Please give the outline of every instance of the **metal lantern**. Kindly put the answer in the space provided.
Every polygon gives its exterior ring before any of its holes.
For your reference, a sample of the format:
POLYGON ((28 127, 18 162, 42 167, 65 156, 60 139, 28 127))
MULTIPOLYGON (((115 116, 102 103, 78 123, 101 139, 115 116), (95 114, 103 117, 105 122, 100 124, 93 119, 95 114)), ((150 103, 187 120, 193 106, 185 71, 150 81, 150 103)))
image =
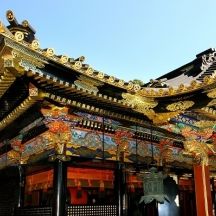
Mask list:
POLYGON ((160 203, 164 203, 165 200, 169 201, 168 195, 164 194, 164 187, 163 183, 164 175, 163 176, 162 172, 157 172, 157 168, 153 167, 149 170, 150 172, 144 174, 143 178, 143 182, 144 196, 141 197, 140 202, 141 204, 144 200, 145 205, 155 200, 160 203))

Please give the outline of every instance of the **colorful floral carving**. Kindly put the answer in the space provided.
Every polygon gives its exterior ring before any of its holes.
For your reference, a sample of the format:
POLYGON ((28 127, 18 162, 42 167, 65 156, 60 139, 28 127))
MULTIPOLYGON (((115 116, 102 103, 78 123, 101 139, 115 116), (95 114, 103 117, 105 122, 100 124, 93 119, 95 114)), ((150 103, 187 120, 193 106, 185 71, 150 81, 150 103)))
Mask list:
POLYGON ((49 130, 52 134, 52 136, 50 136, 52 142, 54 143, 57 154, 64 154, 66 149, 66 144, 70 142, 71 137, 70 132, 70 126, 66 123, 63 121, 55 121, 49 124, 49 130))
POLYGON ((119 150, 122 151, 128 150, 129 143, 129 139, 133 137, 133 133, 127 130, 116 130, 114 137, 115 142, 118 146, 119 150))

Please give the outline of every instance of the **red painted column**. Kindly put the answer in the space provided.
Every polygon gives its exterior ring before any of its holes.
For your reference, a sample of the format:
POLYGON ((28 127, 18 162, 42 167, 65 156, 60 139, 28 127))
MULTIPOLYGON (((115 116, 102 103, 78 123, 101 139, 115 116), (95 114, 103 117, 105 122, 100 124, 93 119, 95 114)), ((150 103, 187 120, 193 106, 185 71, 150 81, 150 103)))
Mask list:
POLYGON ((205 165, 194 165, 194 176, 195 186, 196 202, 197 216, 213 216, 213 212, 211 194, 210 184, 209 167, 205 165))

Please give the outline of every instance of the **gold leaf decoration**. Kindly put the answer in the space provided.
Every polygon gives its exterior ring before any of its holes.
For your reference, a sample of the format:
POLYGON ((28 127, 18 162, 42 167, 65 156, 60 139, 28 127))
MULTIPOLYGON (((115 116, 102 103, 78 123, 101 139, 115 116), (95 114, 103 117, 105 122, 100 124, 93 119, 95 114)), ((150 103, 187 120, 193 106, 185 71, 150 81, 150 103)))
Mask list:
POLYGON ((5 32, 5 28, 2 22, 0 22, 0 33, 4 33, 5 32))
POLYGON ((80 61, 76 61, 73 66, 74 69, 77 70, 81 69, 82 67, 82 63, 80 61))
POLYGON ((35 50, 37 50, 40 46, 39 41, 37 40, 33 40, 31 44, 31 48, 35 50))
POLYGON ((182 111, 187 109, 191 107, 195 104, 193 101, 180 101, 178 102, 177 102, 170 104, 166 107, 167 110, 172 111, 182 111))
POLYGON ((163 95, 164 94, 164 90, 163 89, 159 89, 158 93, 160 94, 158 95, 163 95))
POLYGON ((118 83, 119 86, 124 86, 124 80, 119 80, 118 83))
POLYGON ((103 79, 104 77, 104 73, 103 72, 99 72, 97 75, 97 76, 99 79, 103 79))
POLYGON ((214 99, 210 101, 207 105, 208 106, 215 106, 216 104, 216 99, 214 99))
POLYGON ((208 84, 208 83, 210 79, 210 77, 209 76, 205 76, 203 80, 204 83, 207 84, 208 84))
POLYGON ((207 94, 208 97, 211 98, 216 98, 216 89, 214 89, 208 93, 207 94))
POLYGON ((172 112, 160 113, 150 112, 152 113, 147 113, 147 117, 151 120, 152 120, 154 124, 159 125, 166 123, 172 118, 173 118, 180 114, 180 112, 172 112))
POLYGON ((67 63, 69 59, 69 57, 65 55, 62 55, 60 58, 60 62, 63 64, 67 63))
POLYGON ((91 75, 94 73, 94 69, 92 67, 88 67, 87 71, 86 69, 86 74, 91 75))
POLYGON ((190 84, 190 86, 193 90, 194 89, 199 85, 196 80, 192 80, 190 84))
POLYGON ((207 147, 206 143, 195 141, 197 140, 186 140, 184 143, 184 148, 186 153, 192 153, 192 154, 197 161, 202 164, 207 165, 208 165, 208 153, 210 150, 208 146, 207 147))
POLYGON ((169 96, 170 95, 174 94, 175 91, 173 87, 169 87, 168 92, 169 96))
POLYGON ((200 120, 202 121, 195 122, 194 125, 195 126, 202 128, 209 128, 213 127, 216 123, 216 121, 210 121, 200 120))
POLYGON ((184 84, 180 84, 178 87, 177 91, 180 92, 182 92, 186 89, 185 88, 184 84))
POLYGON ((132 82, 129 82, 127 86, 128 91, 129 90, 132 90, 134 86, 132 82))
POLYGON ((115 81, 115 77, 111 76, 110 76, 107 81, 111 83, 114 83, 115 81))
POLYGON ((136 111, 143 113, 145 113, 151 109, 157 106, 158 104, 158 102, 151 98, 148 98, 137 95, 133 95, 128 93, 124 93, 122 94, 123 100, 121 100, 129 105, 133 106, 133 109, 136 111))
POLYGON ((81 75, 80 75, 76 81, 74 81, 74 84, 78 87, 86 90, 92 92, 97 93, 99 91, 97 87, 100 86, 104 85, 103 84, 103 83, 97 80, 81 75))
POLYGON ((53 48, 48 48, 45 53, 46 56, 50 57, 54 56, 55 53, 53 48))
POLYGON ((20 31, 16 31, 15 36, 16 41, 20 42, 21 41, 24 39, 24 33, 20 31))

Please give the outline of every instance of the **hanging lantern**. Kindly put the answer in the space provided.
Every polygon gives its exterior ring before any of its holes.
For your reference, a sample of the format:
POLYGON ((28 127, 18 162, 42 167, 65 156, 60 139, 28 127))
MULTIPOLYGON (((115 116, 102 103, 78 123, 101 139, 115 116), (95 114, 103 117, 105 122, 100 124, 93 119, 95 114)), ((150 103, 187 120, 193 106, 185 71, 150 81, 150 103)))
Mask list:
POLYGON ((152 167, 149 173, 144 174, 143 179, 144 196, 141 197, 140 202, 141 204, 144 200, 145 205, 153 201, 154 200, 158 201, 160 203, 164 203, 165 200, 169 201, 168 195, 164 194, 164 187, 163 183, 164 175, 163 176, 162 172, 157 172, 157 169, 154 167, 152 167))

